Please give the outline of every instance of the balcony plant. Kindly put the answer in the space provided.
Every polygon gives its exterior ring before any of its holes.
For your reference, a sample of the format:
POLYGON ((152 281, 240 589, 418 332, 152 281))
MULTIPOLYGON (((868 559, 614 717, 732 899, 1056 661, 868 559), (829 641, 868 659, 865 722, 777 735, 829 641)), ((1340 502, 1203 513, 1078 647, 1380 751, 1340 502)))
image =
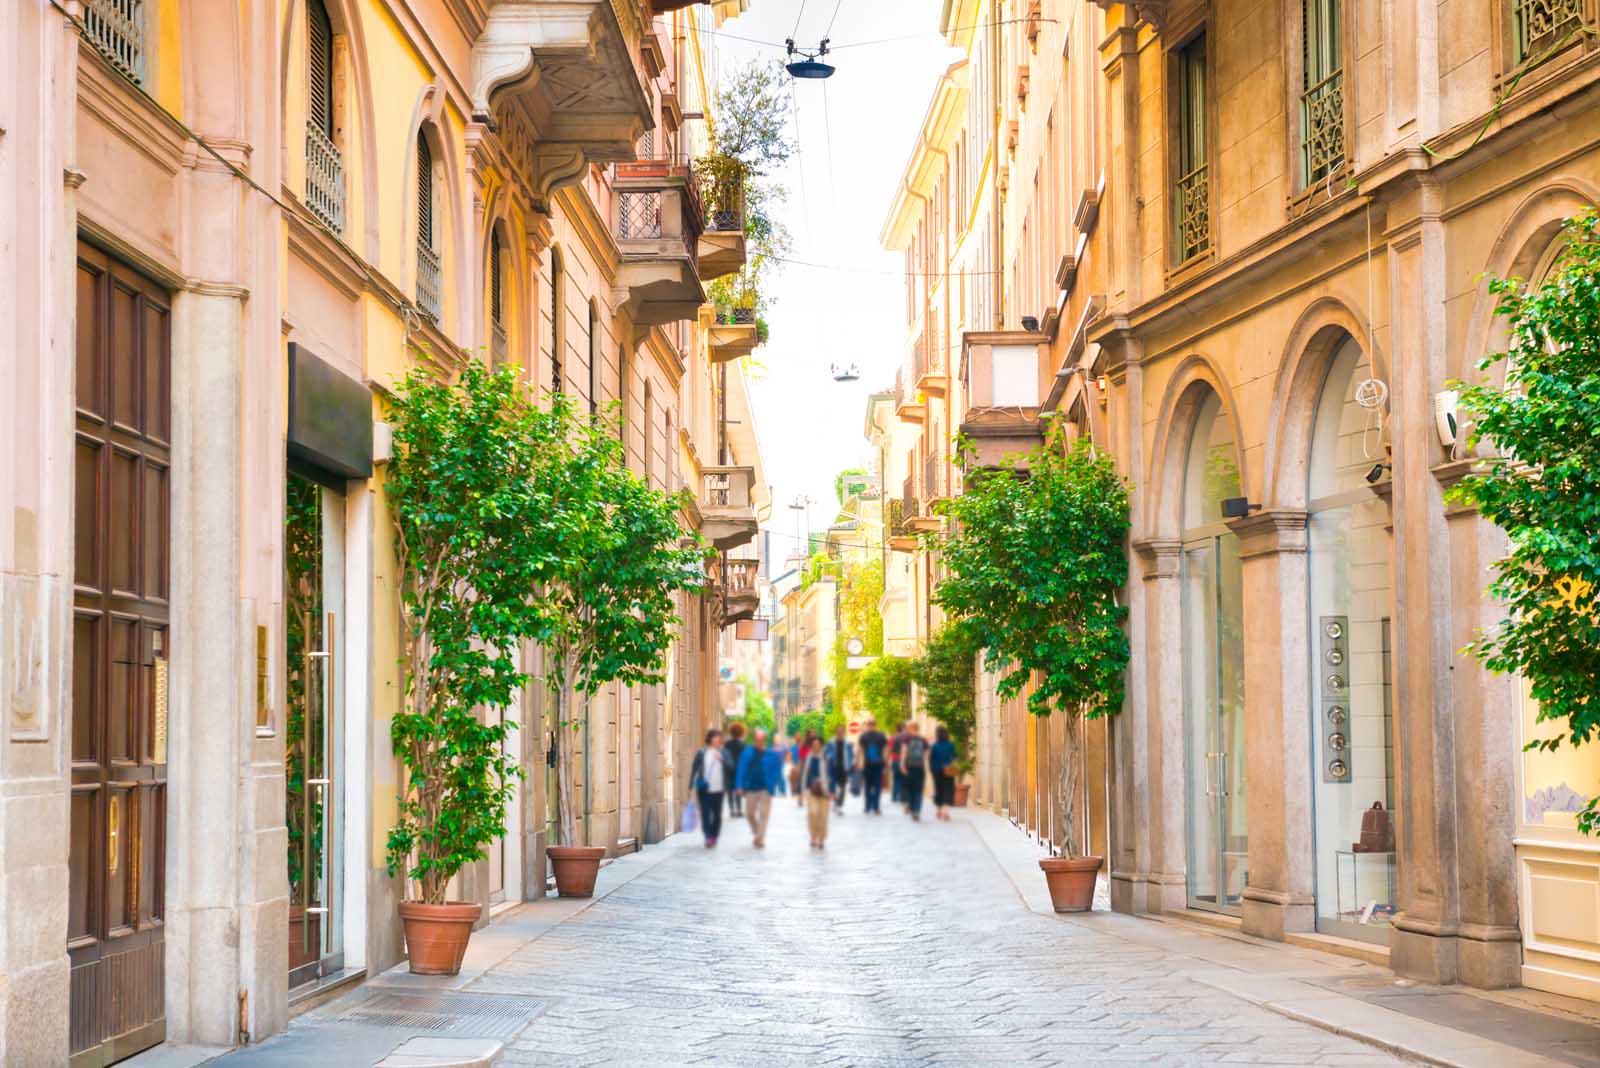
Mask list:
POLYGON ((970 477, 963 494, 939 506, 951 519, 944 530, 923 536, 924 548, 941 554, 947 573, 933 600, 970 631, 970 640, 983 649, 985 667, 1000 674, 996 693, 1003 701, 1027 693, 1028 712, 1040 717, 1059 712, 1070 716, 1057 788, 1063 856, 1041 860, 1058 912, 1090 908, 1101 857, 1083 855, 1081 719, 1114 714, 1121 707, 1130 652, 1118 593, 1127 582, 1126 539, 1130 524, 1127 486, 1110 459, 1085 439, 1068 444, 1059 430, 1023 461, 1028 475, 1004 469, 970 477))
POLYGON ((557 768, 558 844, 548 848, 561 896, 590 896, 604 849, 579 842, 574 769, 586 715, 574 705, 615 681, 632 685, 663 682, 666 656, 679 623, 678 595, 703 590, 708 552, 694 535, 686 535, 678 519, 691 502, 687 493, 656 490, 627 467, 614 413, 581 414, 569 396, 552 396, 549 416, 553 431, 530 476, 539 509, 534 533, 539 557, 536 638, 545 651, 544 685, 554 716, 557 768))
POLYGON ((749 174, 749 166, 739 159, 717 151, 695 161, 693 169, 706 217, 706 229, 711 230, 741 230, 744 225, 744 190, 749 174))
POLYGON ((493 373, 471 360, 454 382, 439 382, 419 368, 401 382, 388 406, 395 451, 383 482, 397 553, 405 686, 401 706, 391 720, 391 742, 406 771, 387 843, 389 875, 403 874, 418 895, 399 904, 413 972, 454 975, 482 906, 447 900, 448 883, 463 866, 486 856, 488 844, 505 834, 506 805, 520 764, 504 747, 515 723, 488 721, 481 710, 506 707, 528 678, 519 668, 521 644, 538 633, 541 614, 533 593, 542 568, 538 532, 543 510, 532 478, 553 431, 548 417, 526 401, 510 370, 493 373))
MULTIPOLYGON (((1471 443, 1489 454, 1453 489, 1453 498, 1473 505, 1508 535, 1509 554, 1496 563, 1488 592, 1505 610, 1504 620, 1481 633, 1468 648, 1492 671, 1520 675, 1538 706, 1536 722, 1544 728, 1526 747, 1548 752, 1600 743, 1600 647, 1600 550, 1594 534, 1600 510, 1600 375, 1594 354, 1600 349, 1600 216, 1590 209, 1569 220, 1562 236, 1564 244, 1546 278, 1531 285, 1516 279, 1491 279, 1490 286, 1509 328, 1509 348, 1481 360, 1480 371, 1505 364, 1504 384, 1484 383, 1464 388, 1460 408, 1472 419, 1471 443)), ((1577 828, 1586 835, 1600 834, 1600 784, 1588 783, 1574 791, 1589 799, 1576 816, 1577 828)))

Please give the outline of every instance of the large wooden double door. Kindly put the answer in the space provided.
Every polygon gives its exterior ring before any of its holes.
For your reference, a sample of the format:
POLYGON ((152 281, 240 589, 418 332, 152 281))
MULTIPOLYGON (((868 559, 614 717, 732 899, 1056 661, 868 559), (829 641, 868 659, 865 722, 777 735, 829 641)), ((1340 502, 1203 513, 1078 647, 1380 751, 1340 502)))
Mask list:
POLYGON ((96 249, 80 244, 76 282, 76 394, 72 724, 71 729, 70 869, 68 946, 71 960, 70 1049, 74 1068, 107 1065, 163 1040, 164 1034, 164 917, 166 838, 166 667, 169 657, 171 412, 170 303, 161 288, 96 249))

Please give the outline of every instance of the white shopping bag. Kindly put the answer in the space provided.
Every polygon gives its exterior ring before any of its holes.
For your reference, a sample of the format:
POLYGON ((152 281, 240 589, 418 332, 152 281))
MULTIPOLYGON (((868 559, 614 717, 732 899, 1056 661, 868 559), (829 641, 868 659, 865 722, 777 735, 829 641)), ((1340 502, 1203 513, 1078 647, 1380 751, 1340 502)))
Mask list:
POLYGON ((690 833, 697 828, 699 821, 698 807, 695 800, 691 799, 684 804, 680 821, 680 833, 690 833))

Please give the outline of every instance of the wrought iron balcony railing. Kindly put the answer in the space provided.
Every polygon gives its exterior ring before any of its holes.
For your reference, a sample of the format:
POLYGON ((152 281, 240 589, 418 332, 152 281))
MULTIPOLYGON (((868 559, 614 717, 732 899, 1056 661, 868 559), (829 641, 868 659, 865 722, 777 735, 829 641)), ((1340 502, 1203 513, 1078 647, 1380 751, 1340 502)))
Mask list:
POLYGON ((1177 263, 1181 264, 1207 251, 1210 247, 1209 191, 1208 165, 1202 164, 1178 179, 1175 189, 1175 235, 1177 247, 1177 263))
POLYGON ((341 153, 324 130, 316 121, 308 121, 306 127, 306 202, 311 211, 336 233, 343 234, 345 211, 345 188, 341 153))
POLYGON ((442 271, 439 253, 427 245, 418 244, 417 251, 416 303, 423 314, 435 321, 439 319, 441 312, 442 286, 442 271))
POLYGON ((1335 71, 1303 94, 1301 98, 1301 138, 1302 171, 1306 185, 1311 185, 1338 171, 1345 159, 1343 69, 1335 71))
POLYGON ((117 69, 134 82, 142 85, 145 77, 144 30, 144 0, 87 0, 83 13, 83 25, 86 37, 117 69))
POLYGON ((932 453, 925 458, 923 476, 923 500, 929 502, 945 499, 949 496, 948 478, 944 456, 938 453, 932 453))
POLYGON ((491 323, 491 354, 492 364, 496 369, 505 366, 508 362, 508 336, 505 327, 499 323, 491 323))
POLYGON ((1561 45, 1563 39, 1582 28, 1584 0, 1514 0, 1512 11, 1512 37, 1514 61, 1519 64, 1549 52, 1561 45))

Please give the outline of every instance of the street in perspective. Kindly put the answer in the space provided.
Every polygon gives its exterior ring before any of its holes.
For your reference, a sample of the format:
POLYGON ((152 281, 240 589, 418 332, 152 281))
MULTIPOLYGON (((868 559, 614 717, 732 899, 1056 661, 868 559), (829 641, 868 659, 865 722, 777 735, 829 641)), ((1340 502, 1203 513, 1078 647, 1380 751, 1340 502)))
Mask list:
POLYGON ((1600 6, 1589 0, 7 0, 0 12, 0 312, 0 780, 0 1063, 9 1068, 583 1068, 1386 1066, 1600 1068, 1600 330, 1600 6))

